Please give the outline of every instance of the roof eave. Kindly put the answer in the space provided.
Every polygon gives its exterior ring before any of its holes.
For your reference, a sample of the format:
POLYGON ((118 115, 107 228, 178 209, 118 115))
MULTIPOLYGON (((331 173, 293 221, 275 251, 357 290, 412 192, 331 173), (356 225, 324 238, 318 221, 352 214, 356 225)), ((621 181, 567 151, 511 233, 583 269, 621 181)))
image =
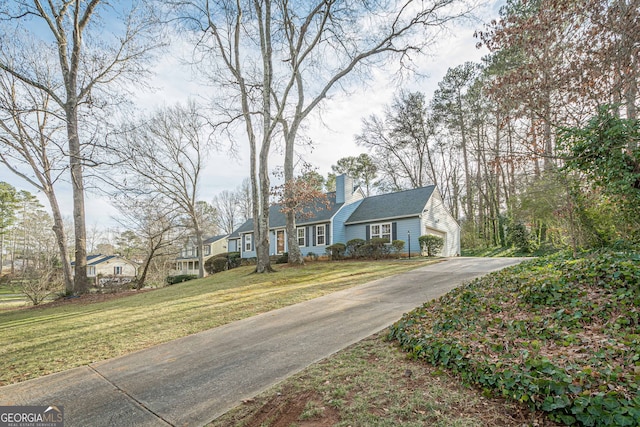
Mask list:
POLYGON ((415 214, 411 214, 399 216, 380 218, 375 218, 355 221, 345 222, 345 225, 354 225, 366 223, 380 222, 401 219, 413 218, 415 217, 419 218, 421 214, 422 213, 417 213, 415 214))

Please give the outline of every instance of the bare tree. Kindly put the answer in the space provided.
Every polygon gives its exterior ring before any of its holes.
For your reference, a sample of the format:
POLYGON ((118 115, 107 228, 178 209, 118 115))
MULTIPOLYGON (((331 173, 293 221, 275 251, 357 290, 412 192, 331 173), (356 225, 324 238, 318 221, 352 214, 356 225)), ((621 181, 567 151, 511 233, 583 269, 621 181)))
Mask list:
POLYGON ((376 165, 381 172, 381 180, 377 182, 378 186, 385 190, 397 191, 409 188, 417 188, 430 184, 438 184, 438 174, 436 170, 433 148, 435 132, 431 113, 427 107, 427 103, 422 93, 401 93, 385 111, 384 117, 372 116, 363 120, 362 133, 356 136, 356 143, 370 149, 376 165))
MULTIPOLYGON (((101 13, 110 13, 114 16, 111 2, 96 0, 83 1, 39 0, 16 0, 1 8, 0 51, 0 73, 19 81, 27 87, 30 93, 40 92, 36 100, 46 99, 51 105, 51 112, 57 116, 59 123, 66 131, 65 146, 59 147, 68 157, 73 193, 73 205, 75 248, 75 267, 74 292, 81 293, 87 291, 86 234, 84 196, 85 184, 83 168, 88 160, 87 145, 101 123, 94 121, 97 114, 110 104, 123 101, 116 94, 114 85, 119 84, 118 89, 133 79, 138 86, 144 81, 145 63, 151 50, 160 44, 154 33, 156 22, 154 8, 144 8, 144 2, 134 4, 129 11, 124 11, 122 25, 106 25, 101 22, 101 13), (112 33, 113 28, 121 28, 117 35, 112 33)), ((40 136, 31 134, 31 138, 37 140, 40 136)), ((34 112, 42 105, 32 106, 34 112)))
POLYGON ((60 148, 59 134, 63 132, 63 125, 57 112, 51 110, 51 97, 45 92, 35 88, 6 73, 0 73, 0 161, 11 171, 42 192, 47 197, 54 221, 53 229, 55 233, 63 272, 63 280, 66 294, 72 294, 74 289, 70 263, 66 242, 66 233, 54 185, 66 170, 64 154, 60 148))
POLYGON ((133 194, 149 194, 157 196, 181 213, 194 232, 199 250, 199 277, 205 277, 203 257, 203 226, 198 192, 202 183, 202 172, 208 152, 212 147, 211 133, 207 131, 207 123, 194 102, 190 101, 186 106, 178 105, 160 110, 149 119, 123 132, 119 155, 123 156, 123 173, 125 180, 120 186, 133 194))
MULTIPOLYGON (((335 175, 346 174, 358 180, 364 187, 365 194, 367 197, 371 195, 371 190, 378 172, 378 168, 375 163, 373 158, 368 153, 363 153, 356 157, 350 156, 339 159, 331 168, 334 173, 334 181, 335 179, 335 175)), ((332 186, 335 187, 335 181, 332 186)))
POLYGON ((252 196, 251 181, 249 178, 245 178, 237 189, 236 191, 238 198, 239 213, 240 215, 238 223, 242 223, 252 217, 253 209, 253 201, 252 196))
POLYGON ((115 205, 121 214, 119 221, 134 236, 140 240, 144 259, 141 271, 137 279, 136 286, 140 290, 145 284, 154 260, 166 256, 175 256, 177 252, 175 242, 185 230, 179 225, 181 212, 172 208, 171 202, 162 198, 161 196, 131 197, 121 196, 115 201, 115 205))
MULTIPOLYGON (((374 66, 380 66, 392 58, 399 59, 402 65, 409 64, 412 56, 424 51, 436 40, 434 34, 448 22, 462 14, 457 0, 436 0, 425 2, 409 0, 393 2, 383 1, 353 1, 323 0, 301 3, 284 0, 224 1, 205 0, 189 2, 190 28, 198 32, 200 53, 213 56, 217 60, 212 77, 222 85, 230 82, 237 95, 231 99, 240 101, 241 110, 229 119, 243 118, 251 152, 251 171, 258 264, 256 272, 270 271, 268 229, 269 193, 268 156, 273 138, 280 135, 285 142, 284 181, 294 181, 294 150, 299 131, 305 120, 328 95, 344 88, 350 77, 366 75, 374 66)), ((303 259, 298 246, 295 230, 295 209, 286 209, 289 263, 302 263, 303 259)), ((296 200, 292 195, 284 200, 296 200)))
POLYGON ((226 234, 231 234, 239 222, 239 200, 238 193, 229 190, 225 190, 213 198, 213 205, 215 206, 217 215, 217 226, 226 234))

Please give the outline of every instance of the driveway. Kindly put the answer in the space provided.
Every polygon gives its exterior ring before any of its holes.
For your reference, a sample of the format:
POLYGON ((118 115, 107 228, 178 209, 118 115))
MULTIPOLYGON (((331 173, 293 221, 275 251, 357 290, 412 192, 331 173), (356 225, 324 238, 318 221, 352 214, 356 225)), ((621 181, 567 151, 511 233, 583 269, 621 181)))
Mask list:
POLYGON ((259 315, 124 356, 36 379, 0 388, 0 405, 63 405, 66 427, 109 426, 201 426, 213 420, 243 400, 254 396, 307 366, 389 326, 407 312, 428 300, 439 297, 467 280, 518 263, 523 259, 513 258, 452 258, 439 263, 259 315))

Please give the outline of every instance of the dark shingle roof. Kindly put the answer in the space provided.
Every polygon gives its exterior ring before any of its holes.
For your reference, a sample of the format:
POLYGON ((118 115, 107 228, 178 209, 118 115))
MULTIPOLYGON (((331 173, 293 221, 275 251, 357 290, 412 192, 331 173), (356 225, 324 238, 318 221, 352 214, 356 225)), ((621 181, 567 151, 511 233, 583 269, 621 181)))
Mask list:
POLYGON ((217 241, 227 237, 227 235, 216 235, 218 236, 214 236, 206 238, 203 242, 203 244, 208 244, 213 243, 217 241))
POLYGON ((381 195, 365 198, 347 220, 344 224, 350 224, 385 219, 398 218, 418 215, 421 213, 436 187, 432 185, 425 187, 381 195))
MULTIPOLYGON (((114 258, 118 258, 120 256, 114 255, 106 255, 98 254, 96 255, 91 255, 87 256, 87 265, 89 266, 96 265, 114 258)), ((72 261, 71 264, 73 266, 75 265, 75 261, 72 261)), ((124 260, 128 262, 130 261, 126 260, 124 260)))
POLYGON ((252 231, 254 227, 253 224, 253 219, 251 218, 244 223, 230 234, 227 239, 236 239, 240 238, 240 234, 243 233, 247 232, 252 231))
MULTIPOLYGON (((296 225, 302 225, 329 221, 338 211, 343 205, 343 203, 336 203, 336 196, 335 192, 327 193, 328 207, 321 202, 315 207, 304 210, 311 216, 296 220, 296 225)), ((281 205, 272 205, 269 210, 269 228, 280 228, 286 226, 286 217, 281 211, 281 205)), ((253 231, 253 219, 249 219, 231 234, 228 239, 240 238, 240 234, 253 231)))
MULTIPOLYGON (((325 194, 327 195, 328 206, 321 202, 318 203, 313 207, 305 209, 304 213, 304 217, 296 220, 297 225, 329 221, 338 211, 343 205, 343 203, 336 203, 336 196, 335 192, 325 194)), ((286 217, 281 211, 281 205, 274 205, 270 207, 269 214, 269 224, 270 228, 278 228, 286 226, 286 217)))

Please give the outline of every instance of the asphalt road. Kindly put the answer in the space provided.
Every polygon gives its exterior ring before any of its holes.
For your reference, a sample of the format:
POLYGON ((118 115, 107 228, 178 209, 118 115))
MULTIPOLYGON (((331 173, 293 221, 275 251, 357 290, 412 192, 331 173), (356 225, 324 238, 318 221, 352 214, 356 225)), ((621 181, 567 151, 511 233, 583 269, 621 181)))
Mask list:
POLYGON ((44 377, 0 388, 0 405, 63 405, 65 427, 176 426, 203 426, 244 400, 254 396, 307 366, 389 326, 407 312, 428 300, 439 297, 469 279, 518 263, 522 259, 508 258, 452 258, 442 262, 256 316, 127 355, 44 377))

